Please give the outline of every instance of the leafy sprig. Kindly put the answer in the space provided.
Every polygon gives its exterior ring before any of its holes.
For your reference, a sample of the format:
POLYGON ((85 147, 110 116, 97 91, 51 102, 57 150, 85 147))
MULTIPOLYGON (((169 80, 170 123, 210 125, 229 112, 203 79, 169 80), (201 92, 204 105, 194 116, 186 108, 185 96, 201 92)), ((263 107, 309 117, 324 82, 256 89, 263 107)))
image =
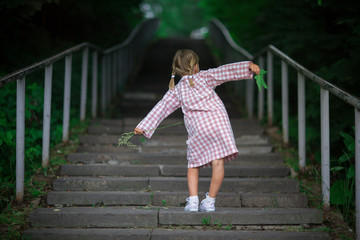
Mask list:
MULTIPOLYGON (((139 150, 139 147, 131 142, 130 139, 136 134, 133 132, 126 132, 128 133, 123 133, 119 139, 118 140, 118 147, 123 146, 125 146, 131 148, 135 150, 139 150)), ((155 130, 167 128, 173 126, 178 125, 184 122, 178 122, 173 124, 172 124, 157 128, 156 129, 144 130, 144 132, 151 131, 155 131, 155 130)))
POLYGON ((257 85, 259 89, 260 92, 263 86, 266 89, 268 89, 268 87, 263 78, 263 77, 267 72, 266 70, 262 69, 261 69, 260 73, 254 77, 256 81, 257 85))
POLYGON ((129 132, 127 133, 123 133, 122 135, 118 140, 118 147, 123 146, 125 146, 131 148, 135 150, 138 150, 139 149, 138 146, 129 141, 131 137, 132 137, 136 134, 133 132, 129 132))

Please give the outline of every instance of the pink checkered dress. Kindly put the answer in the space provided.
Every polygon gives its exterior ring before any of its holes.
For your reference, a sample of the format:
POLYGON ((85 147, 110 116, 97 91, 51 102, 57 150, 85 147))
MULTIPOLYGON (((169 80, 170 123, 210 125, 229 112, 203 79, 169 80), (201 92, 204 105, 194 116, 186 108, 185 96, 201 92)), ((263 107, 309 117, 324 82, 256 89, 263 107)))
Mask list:
MULTIPOLYGON (((164 96, 148 114, 136 127, 143 130, 155 129, 167 116, 180 107, 184 115, 184 122, 188 132, 187 149, 188 168, 211 166, 211 161, 223 158, 226 161, 234 160, 238 154, 232 129, 224 104, 214 90, 219 85, 225 82, 243 79, 251 79, 254 75, 249 69, 249 61, 244 61, 225 65, 212 69, 201 71, 193 76, 194 88, 189 85, 188 76, 183 76, 173 90, 169 90, 164 96)), ((150 138, 155 131, 149 131, 144 133, 145 137, 150 138)))

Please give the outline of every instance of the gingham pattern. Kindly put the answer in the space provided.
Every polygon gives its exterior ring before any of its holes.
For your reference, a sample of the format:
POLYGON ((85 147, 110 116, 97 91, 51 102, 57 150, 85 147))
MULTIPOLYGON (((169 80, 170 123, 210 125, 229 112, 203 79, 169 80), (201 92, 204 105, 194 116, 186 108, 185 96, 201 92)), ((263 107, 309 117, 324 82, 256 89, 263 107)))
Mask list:
MULTIPOLYGON (((222 159, 229 161, 237 157, 238 152, 230 122, 224 105, 214 90, 219 85, 225 82, 243 79, 251 79, 253 75, 249 68, 249 61, 241 62, 224 65, 217 68, 199 72, 192 76, 195 87, 190 87, 188 79, 189 76, 184 76, 175 87, 173 90, 169 90, 164 96, 148 114, 136 127, 143 130, 155 129, 167 116, 180 107, 181 107, 184 114, 184 122, 188 132, 187 149, 188 168, 209 166, 213 160, 222 159)), ((154 131, 147 131, 143 134, 150 139, 154 131)))

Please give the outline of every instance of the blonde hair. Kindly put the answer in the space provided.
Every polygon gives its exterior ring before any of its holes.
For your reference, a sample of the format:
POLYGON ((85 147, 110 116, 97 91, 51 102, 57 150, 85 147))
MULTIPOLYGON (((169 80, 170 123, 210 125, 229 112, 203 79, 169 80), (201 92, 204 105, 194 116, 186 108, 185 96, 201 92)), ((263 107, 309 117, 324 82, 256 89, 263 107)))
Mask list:
POLYGON ((192 88, 194 85, 192 76, 194 68, 195 65, 199 63, 199 58, 197 54, 193 51, 188 49, 184 49, 182 50, 178 50, 175 55, 173 59, 172 68, 172 74, 171 79, 169 84, 169 88, 170 90, 174 88, 175 86, 174 77, 175 79, 175 74, 178 74, 182 76, 189 75, 190 75, 189 79, 189 83, 192 88))

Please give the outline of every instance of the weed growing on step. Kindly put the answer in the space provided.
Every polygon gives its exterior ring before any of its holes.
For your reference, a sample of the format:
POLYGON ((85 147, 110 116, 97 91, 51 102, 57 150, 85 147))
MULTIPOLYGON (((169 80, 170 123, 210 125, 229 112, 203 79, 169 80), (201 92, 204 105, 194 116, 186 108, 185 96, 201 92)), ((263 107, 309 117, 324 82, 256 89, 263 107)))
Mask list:
POLYGON ((218 230, 220 230, 222 227, 222 222, 220 220, 216 220, 214 223, 215 228, 218 230))
POLYGON ((209 217, 202 217, 201 221, 203 226, 210 226, 211 216, 207 216, 209 217))
POLYGON ((166 200, 162 200, 162 203, 164 207, 167 207, 167 204, 166 200))
POLYGON ((144 190, 144 192, 152 192, 151 187, 149 184, 144 190))
POLYGON ((232 224, 228 224, 227 227, 226 225, 224 229, 227 230, 232 230, 233 226, 232 224))

